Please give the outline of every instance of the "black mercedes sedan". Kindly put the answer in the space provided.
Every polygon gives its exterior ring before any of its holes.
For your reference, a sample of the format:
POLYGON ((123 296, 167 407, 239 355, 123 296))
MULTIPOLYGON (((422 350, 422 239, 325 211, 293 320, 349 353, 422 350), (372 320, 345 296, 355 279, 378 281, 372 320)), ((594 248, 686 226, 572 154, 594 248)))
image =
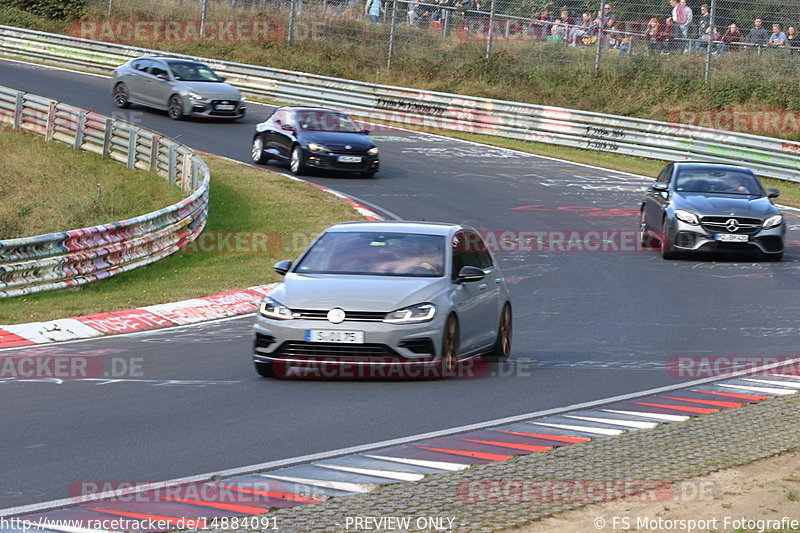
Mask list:
POLYGON ((327 170, 359 174, 364 177, 372 177, 379 169, 378 147, 368 138, 368 131, 358 126, 348 114, 342 112, 324 109, 293 107, 280 107, 267 120, 257 125, 252 144, 252 160, 257 164, 265 164, 271 159, 288 163, 293 174, 301 175, 312 169, 327 170))
POLYGON ((672 259, 684 252, 732 251, 757 253, 773 260, 780 260, 783 255, 786 224, 780 211, 770 200, 779 196, 778 189, 765 190, 752 170, 740 166, 693 162, 669 163, 661 172, 653 185, 647 189, 641 205, 640 231, 642 246, 660 246, 663 259, 672 259))

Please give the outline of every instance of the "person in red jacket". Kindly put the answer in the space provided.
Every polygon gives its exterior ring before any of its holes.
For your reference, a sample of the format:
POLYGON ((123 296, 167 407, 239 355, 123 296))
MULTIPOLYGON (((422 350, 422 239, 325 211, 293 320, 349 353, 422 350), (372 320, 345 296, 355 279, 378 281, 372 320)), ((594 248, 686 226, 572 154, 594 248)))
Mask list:
POLYGON ((737 48, 736 44, 742 42, 742 34, 735 23, 732 23, 723 34, 720 40, 723 41, 718 44, 716 52, 718 53, 722 53, 729 49, 733 50, 737 48))
POLYGON ((661 53, 664 54, 669 54, 674 48, 674 41, 675 27, 671 17, 667 17, 664 22, 660 27, 657 37, 657 40, 660 45, 661 53))

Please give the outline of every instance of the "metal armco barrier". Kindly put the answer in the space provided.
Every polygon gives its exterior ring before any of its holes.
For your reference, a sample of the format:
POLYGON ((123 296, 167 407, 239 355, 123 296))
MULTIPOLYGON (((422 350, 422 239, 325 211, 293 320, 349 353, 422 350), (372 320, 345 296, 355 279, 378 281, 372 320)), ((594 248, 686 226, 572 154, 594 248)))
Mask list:
POLYGON ((47 138, 69 143, 75 147, 110 157, 132 168, 151 170, 180 186, 189 196, 175 204, 135 218, 93 227, 23 238, 0 240, 0 297, 16 296, 41 291, 82 285, 148 264, 174 253, 194 240, 204 228, 207 214, 210 176, 206 163, 189 148, 149 130, 39 96, 0 86, 0 122, 11 124, 13 129, 41 133, 47 138))
POLYGON ((205 58, 164 53, 160 51, 75 38, 4 26, 0 26, 0 54, 85 68, 110 69, 133 57, 152 55, 187 58, 207 63, 244 92, 277 102, 340 108, 365 118, 441 128, 672 161, 698 160, 748 165, 762 176, 800 182, 797 171, 800 167, 800 144, 773 138, 714 129, 583 111, 374 84, 205 58))

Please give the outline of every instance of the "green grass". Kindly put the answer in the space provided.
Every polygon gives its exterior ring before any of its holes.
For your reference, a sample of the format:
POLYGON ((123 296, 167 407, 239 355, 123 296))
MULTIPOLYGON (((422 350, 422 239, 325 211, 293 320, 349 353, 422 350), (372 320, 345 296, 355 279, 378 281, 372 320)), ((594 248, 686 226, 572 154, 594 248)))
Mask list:
POLYGON ((102 224, 134 217, 165 207, 180 200, 182 196, 180 189, 154 173, 131 170, 117 162, 88 152, 77 150, 62 142, 46 142, 41 134, 14 131, 0 126, 0 238, 4 239, 30 236, 102 224))
POLYGON ((291 180, 278 174, 212 156, 203 156, 209 165, 212 177, 211 201, 206 233, 231 237, 230 244, 235 247, 237 234, 244 237, 240 251, 233 251, 225 244, 222 252, 212 253, 213 246, 210 242, 198 247, 200 251, 182 251, 154 264, 83 287, 0 300, 0 322, 7 324, 52 319, 98 312, 118 310, 191 298, 277 281, 272 265, 278 260, 295 258, 305 245, 322 229, 336 222, 363 219, 340 199, 306 183, 291 180), (257 246, 254 253, 247 253, 254 237, 258 243, 266 242, 266 246, 257 246))

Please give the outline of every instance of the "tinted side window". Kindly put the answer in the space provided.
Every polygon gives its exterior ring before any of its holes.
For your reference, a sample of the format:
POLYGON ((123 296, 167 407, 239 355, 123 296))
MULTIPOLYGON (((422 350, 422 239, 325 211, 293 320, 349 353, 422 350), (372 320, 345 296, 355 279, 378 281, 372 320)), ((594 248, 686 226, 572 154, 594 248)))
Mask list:
POLYGON ((150 74, 154 76, 163 75, 169 76, 169 73, 165 66, 159 63, 153 62, 149 70, 150 74))
POLYGON ((147 70, 153 63, 152 61, 148 60, 137 60, 139 61, 135 61, 132 65, 135 70, 143 72, 147 71, 147 70))
POLYGON ((658 177, 656 181, 660 183, 669 183, 671 179, 673 171, 673 165, 669 164, 662 170, 658 177))
POLYGON ((454 280, 463 266, 473 266, 484 270, 492 267, 493 263, 490 255, 482 239, 477 233, 470 231, 459 231, 453 238, 453 269, 452 276, 454 280))

